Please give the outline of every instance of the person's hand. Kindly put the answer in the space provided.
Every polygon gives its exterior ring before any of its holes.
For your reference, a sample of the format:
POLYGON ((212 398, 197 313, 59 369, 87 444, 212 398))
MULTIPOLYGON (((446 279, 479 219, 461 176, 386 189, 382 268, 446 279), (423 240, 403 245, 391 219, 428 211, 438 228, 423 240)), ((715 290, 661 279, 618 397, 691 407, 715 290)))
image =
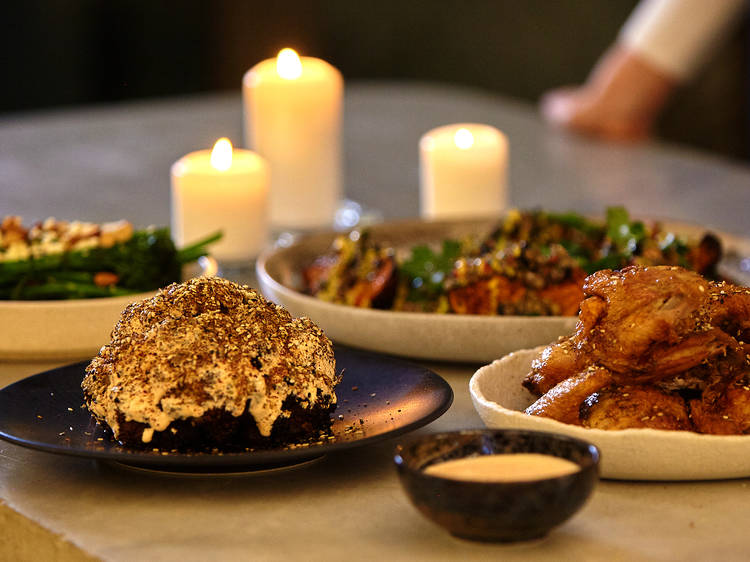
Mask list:
POLYGON ((579 87, 560 88, 547 93, 541 98, 540 109, 545 119, 557 126, 575 132, 614 141, 637 141, 647 138, 664 104, 675 85, 675 81, 650 65, 636 54, 619 45, 607 52, 594 69, 585 84, 579 87))

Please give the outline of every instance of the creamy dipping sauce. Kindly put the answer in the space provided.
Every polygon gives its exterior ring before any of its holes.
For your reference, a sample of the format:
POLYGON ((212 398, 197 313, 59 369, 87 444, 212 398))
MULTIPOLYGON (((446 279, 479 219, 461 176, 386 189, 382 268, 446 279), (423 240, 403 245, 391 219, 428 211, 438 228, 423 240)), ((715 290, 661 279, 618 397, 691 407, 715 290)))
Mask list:
POLYGON ((507 482, 530 481, 558 477, 575 473, 579 471, 581 467, 577 464, 566 459, 550 455, 531 453, 516 453, 512 454, 492 454, 451 460, 430 465, 424 470, 426 474, 455 480, 485 482, 507 482))

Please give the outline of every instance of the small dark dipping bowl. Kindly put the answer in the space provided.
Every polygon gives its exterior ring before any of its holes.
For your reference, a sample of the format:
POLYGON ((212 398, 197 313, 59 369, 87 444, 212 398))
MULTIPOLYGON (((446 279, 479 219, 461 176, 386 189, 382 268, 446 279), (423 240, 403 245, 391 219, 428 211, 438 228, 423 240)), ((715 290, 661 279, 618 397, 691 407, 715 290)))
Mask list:
POLYGON ((418 436, 397 446, 394 460, 403 486, 412 503, 428 518, 458 537, 474 540, 491 541, 520 541, 540 538, 572 516, 584 503, 592 491, 598 479, 599 450, 593 445, 578 439, 551 433, 520 430, 501 430, 479 429, 418 436), (424 469, 433 464, 450 460, 483 455, 513 453, 536 453, 561 457, 580 465, 580 471, 564 476, 531 481, 492 483, 455 480, 426 474, 424 469))

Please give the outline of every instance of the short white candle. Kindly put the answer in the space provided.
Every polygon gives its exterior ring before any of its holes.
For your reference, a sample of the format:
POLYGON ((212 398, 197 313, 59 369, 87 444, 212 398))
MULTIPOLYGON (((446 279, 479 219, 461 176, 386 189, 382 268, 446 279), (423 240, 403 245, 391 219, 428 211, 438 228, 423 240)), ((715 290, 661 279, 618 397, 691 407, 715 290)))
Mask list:
POLYGON ((273 227, 309 229, 330 226, 341 197, 342 170, 341 163, 341 125, 343 78, 338 70, 323 60, 309 57, 299 57, 292 49, 283 49, 277 58, 264 60, 249 70, 243 78, 243 93, 245 116, 245 140, 247 145, 268 160, 272 170, 270 196, 270 217, 273 227))
POLYGON ((249 150, 233 149, 228 139, 219 139, 212 150, 203 150, 189 153, 171 166, 171 195, 172 199, 171 224, 173 238, 178 247, 185 246, 219 230, 223 231, 223 238, 211 248, 211 253, 218 261, 238 263, 256 258, 266 244, 268 233, 268 202, 269 166, 263 158, 249 150))
POLYGON ((422 216, 429 219, 498 216, 507 206, 507 185, 508 141, 504 134, 492 126, 466 123, 443 126, 429 131, 420 139, 420 200, 422 216))

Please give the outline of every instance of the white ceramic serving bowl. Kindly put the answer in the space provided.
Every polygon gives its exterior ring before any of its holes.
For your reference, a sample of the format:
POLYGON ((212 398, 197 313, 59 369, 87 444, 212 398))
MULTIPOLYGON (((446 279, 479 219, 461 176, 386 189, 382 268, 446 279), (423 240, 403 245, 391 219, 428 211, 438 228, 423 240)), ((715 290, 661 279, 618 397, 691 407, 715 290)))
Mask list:
POLYGON ((520 350, 479 369, 470 380, 470 392, 475 408, 487 427, 495 429, 525 429, 558 433, 584 440, 596 445, 601 451, 600 473, 603 478, 630 480, 705 480, 750 477, 750 436, 728 436, 704 435, 686 431, 672 431, 648 429, 631 429, 611 431, 585 428, 562 423, 548 418, 527 415, 523 412, 534 400, 534 396, 521 386, 521 382, 530 369, 531 361, 541 352, 541 348, 520 350))
MULTIPOLYGON (((100 348, 109 341, 111 332, 124 308, 129 304, 153 296, 157 291, 152 291, 125 296, 87 299, 20 301, 0 301, 0 360, 69 360, 89 358, 97 353, 100 348)), ((216 275, 217 267, 215 260, 208 258, 202 261, 201 267, 187 267, 184 273, 187 277, 191 274, 216 275)))

